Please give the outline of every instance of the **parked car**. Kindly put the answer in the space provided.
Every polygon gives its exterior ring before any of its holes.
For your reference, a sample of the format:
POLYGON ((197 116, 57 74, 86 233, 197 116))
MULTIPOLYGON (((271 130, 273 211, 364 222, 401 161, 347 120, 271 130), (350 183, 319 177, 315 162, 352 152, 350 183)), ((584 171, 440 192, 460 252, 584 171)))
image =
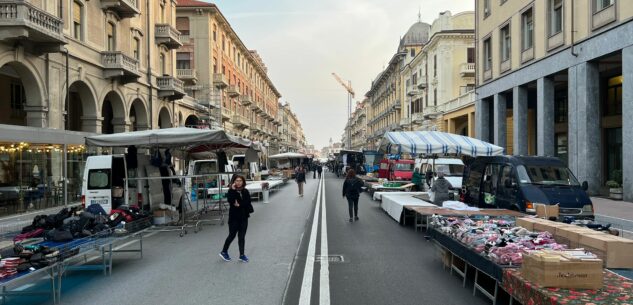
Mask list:
POLYGON ((587 182, 579 183, 571 171, 558 158, 548 157, 504 156, 496 156, 494 157, 478 157, 467 163, 463 176, 463 186, 461 200, 469 205, 487 208, 504 208, 534 214, 536 213, 535 204, 541 204, 552 205, 559 204, 560 216, 573 216, 579 218, 594 218, 594 212, 592 203, 585 191, 588 187, 587 182))

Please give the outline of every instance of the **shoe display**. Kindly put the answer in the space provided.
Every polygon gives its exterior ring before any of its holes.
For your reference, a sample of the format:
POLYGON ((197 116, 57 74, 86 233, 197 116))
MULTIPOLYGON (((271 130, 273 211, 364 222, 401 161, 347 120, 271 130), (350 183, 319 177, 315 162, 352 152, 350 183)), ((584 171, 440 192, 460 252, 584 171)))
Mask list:
POLYGON ((227 252, 220 252, 219 255, 223 260, 229 262, 227 261, 231 261, 231 259, 227 252))
POLYGON ((242 254, 239 258, 239 259, 241 262, 245 262, 245 263, 249 262, 249 260, 247 256, 243 255, 242 254))

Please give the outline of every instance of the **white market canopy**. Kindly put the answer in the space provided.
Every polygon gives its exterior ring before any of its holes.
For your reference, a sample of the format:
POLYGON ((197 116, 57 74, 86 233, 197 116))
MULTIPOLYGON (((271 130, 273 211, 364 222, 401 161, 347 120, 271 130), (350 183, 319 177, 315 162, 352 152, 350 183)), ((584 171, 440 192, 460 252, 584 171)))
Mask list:
POLYGON ((287 152, 288 153, 283 153, 270 156, 269 155, 269 159, 301 159, 308 158, 308 156, 304 154, 299 153, 287 152))
POLYGON ((435 131, 405 131, 403 132, 386 132, 380 144, 380 150, 389 153, 428 154, 426 155, 441 154, 454 154, 475 156, 494 156, 503 154, 503 148, 480 140, 460 135, 453 134, 435 131))
POLYGON ((263 147, 260 143, 255 142, 245 139, 227 134, 224 130, 216 130, 200 129, 184 127, 178 127, 174 128, 156 129, 103 135, 99 135, 86 137, 85 141, 87 146, 110 147, 125 147, 133 145, 139 148, 150 148, 154 147, 165 148, 185 148, 190 151, 197 152, 229 148, 251 148, 257 151, 262 151, 263 147))

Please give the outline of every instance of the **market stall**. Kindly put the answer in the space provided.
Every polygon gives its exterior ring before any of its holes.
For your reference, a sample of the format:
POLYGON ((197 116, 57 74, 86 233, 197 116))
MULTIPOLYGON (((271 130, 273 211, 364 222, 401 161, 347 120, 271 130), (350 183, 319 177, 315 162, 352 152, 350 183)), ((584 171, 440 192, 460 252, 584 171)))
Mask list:
POLYGON ((382 195, 382 201, 381 206, 384 211, 391 217, 396 221, 402 224, 406 224, 405 206, 422 206, 427 207, 436 206, 429 202, 414 198, 410 193, 390 193, 382 195))
POLYGON ((310 158, 306 155, 301 153, 288 152, 279 154, 269 156, 269 160, 276 162, 276 168, 281 169, 285 168, 293 170, 298 165, 302 164, 302 160, 310 158))
POLYGON ((380 143, 380 151, 387 153, 399 154, 406 153, 413 155, 423 154, 426 155, 446 155, 448 154, 476 156, 488 156, 501 155, 503 152, 503 148, 477 139, 455 134, 433 131, 405 131, 401 132, 386 132, 380 143))

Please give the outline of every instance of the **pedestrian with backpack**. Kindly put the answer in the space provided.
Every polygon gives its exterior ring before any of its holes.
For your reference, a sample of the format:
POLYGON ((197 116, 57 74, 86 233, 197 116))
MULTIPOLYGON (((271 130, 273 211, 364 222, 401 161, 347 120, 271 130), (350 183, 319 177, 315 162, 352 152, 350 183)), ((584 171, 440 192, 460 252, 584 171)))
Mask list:
POLYGON ((358 204, 360 193, 362 192, 362 188, 364 184, 362 180, 357 177, 355 172, 353 169, 349 169, 346 174, 346 178, 343 185, 343 198, 347 197, 349 212, 349 222, 357 221, 359 220, 358 213, 358 204))
POLYGON ((242 262, 248 262, 249 260, 244 251, 245 249, 245 237, 248 225, 248 219, 254 211, 251 201, 251 197, 249 192, 246 188, 245 178, 240 175, 235 175, 226 196, 230 206, 228 223, 229 229, 229 234, 225 241, 222 251, 219 255, 221 256, 224 261, 230 261, 231 259, 228 253, 229 247, 237 234, 240 254, 239 259, 242 262))

